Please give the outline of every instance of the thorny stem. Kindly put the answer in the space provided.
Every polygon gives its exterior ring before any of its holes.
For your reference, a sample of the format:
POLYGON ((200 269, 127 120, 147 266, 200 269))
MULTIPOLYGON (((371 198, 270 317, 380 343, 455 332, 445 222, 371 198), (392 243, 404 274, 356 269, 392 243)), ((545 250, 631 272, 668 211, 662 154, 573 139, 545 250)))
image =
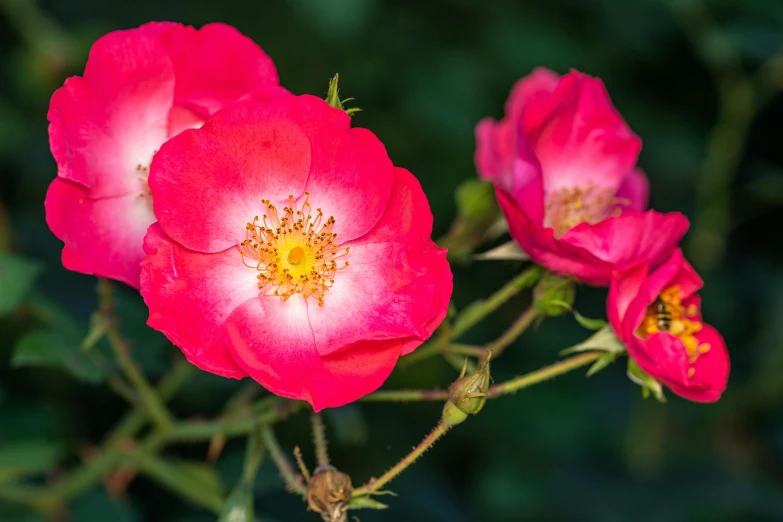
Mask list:
POLYGON ((280 472, 282 478, 289 489, 302 497, 306 496, 307 491, 298 478, 295 470, 290 462, 281 449, 277 440, 271 427, 267 425, 263 425, 261 429, 261 433, 264 444, 268 451, 272 460, 280 472))
POLYGON ((370 480, 367 484, 354 490, 353 496, 360 496, 372 493, 377 492, 411 465, 428 449, 451 428, 440 420, 435 428, 407 455, 379 478, 370 480))
POLYGON ((116 319, 113 315, 111 288, 110 282, 105 279, 99 279, 100 310, 108 322, 106 335, 119 363, 127 377, 136 390, 142 403, 153 422, 160 430, 165 431, 170 429, 173 422, 171 416, 130 355, 126 341, 120 335, 116 323, 116 319))
POLYGON ((313 441, 316 452, 316 460, 319 466, 324 466, 329 464, 329 460, 327 446, 327 442, 325 434, 325 427, 320 413, 314 412, 311 416, 312 429, 313 435, 313 441))
MULTIPOLYGON (((586 365, 596 360, 602 356, 603 352, 596 351, 579 354, 529 373, 490 387, 487 393, 487 398, 493 398, 514 392, 532 385, 569 372, 575 369, 586 365)), ((449 398, 449 392, 445 390, 382 390, 366 396, 359 400, 370 402, 399 402, 422 401, 443 401, 449 398)))

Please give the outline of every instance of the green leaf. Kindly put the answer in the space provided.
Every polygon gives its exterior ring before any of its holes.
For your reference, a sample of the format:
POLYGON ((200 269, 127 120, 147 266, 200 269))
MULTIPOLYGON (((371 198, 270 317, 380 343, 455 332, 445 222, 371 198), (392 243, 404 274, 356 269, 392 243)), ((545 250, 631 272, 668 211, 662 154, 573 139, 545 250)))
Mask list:
POLYGON ((642 387, 642 393, 644 398, 648 397, 652 394, 660 403, 665 403, 666 399, 663 393, 661 383, 643 371, 633 359, 629 357, 627 373, 629 379, 642 387))
POLYGON ((348 509, 374 509, 379 510, 388 508, 388 505, 382 503, 376 500, 369 496, 359 496, 357 497, 352 497, 348 506, 348 509))
POLYGON ((494 186, 488 182, 473 178, 469 178, 461 183, 456 189, 455 196, 457 211, 459 215, 475 222, 480 222, 490 216, 496 205, 494 186))
POLYGON ((611 353, 618 355, 625 352, 625 346, 617 337, 610 325, 606 325, 596 332, 583 342, 559 352, 561 355, 565 355, 579 352, 590 351, 602 351, 611 353))
POLYGON ((103 338, 107 331, 109 323, 104 315, 99 312, 93 312, 90 318, 90 326, 87 334, 81 344, 81 349, 84 351, 89 351, 103 338))
POLYGON ((607 324, 606 320, 598 318, 597 319, 593 319, 582 316, 578 311, 574 309, 573 311, 574 317, 579 324, 583 327, 589 330, 597 331, 606 326, 607 324))
POLYGON ((227 500, 218 522, 254 522, 253 490, 257 473, 264 456, 264 450, 260 430, 254 430, 248 438, 243 471, 241 479, 227 500))
POLYGON ((220 512, 224 506, 224 494, 222 484, 218 475, 214 468, 203 463, 199 462, 176 460, 165 460, 157 458, 147 458, 142 461, 140 467, 141 471, 165 487, 173 491, 197 505, 220 512))
POLYGON ((520 261, 529 260, 529 257, 516 242, 512 240, 500 245, 485 252, 473 255, 474 260, 507 260, 520 261))
POLYGON ((253 485, 244 480, 242 480, 227 499, 224 508, 217 522, 253 522, 255 519, 253 513, 253 485))
POLYGON ((45 440, 31 440, 27 440, 10 443, 0 446, 0 483, 8 482, 15 479, 43 474, 53 468, 63 453, 63 447, 56 442, 45 440))
POLYGON ((40 330, 27 333, 16 344, 11 361, 12 367, 58 367, 63 369, 79 380, 92 384, 98 384, 106 380, 106 369, 101 365, 80 350, 78 342, 69 340, 67 337, 52 331, 40 330))
POLYGON ((29 292, 42 269, 41 263, 6 252, 0 252, 0 290, 0 316, 6 315, 16 309, 29 292))
POLYGON ((600 371, 615 361, 619 354, 612 352, 607 352, 594 362, 590 368, 587 373, 587 377, 589 377, 600 371))

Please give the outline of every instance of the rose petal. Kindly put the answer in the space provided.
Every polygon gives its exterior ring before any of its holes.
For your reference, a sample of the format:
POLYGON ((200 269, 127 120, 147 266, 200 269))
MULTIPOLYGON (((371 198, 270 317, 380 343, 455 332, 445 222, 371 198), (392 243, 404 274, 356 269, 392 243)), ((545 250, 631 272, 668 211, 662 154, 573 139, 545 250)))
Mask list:
POLYGON ((643 171, 639 168, 635 168, 626 175, 617 191, 616 196, 621 202, 620 206, 627 210, 642 212, 647 208, 649 201, 649 180, 643 171))
POLYGON ((89 188, 92 198, 117 196, 141 192, 139 165, 148 166, 155 150, 166 140, 168 113, 173 101, 174 85, 174 71, 162 43, 148 30, 134 29, 126 31, 115 31, 99 39, 92 47, 83 78, 71 77, 52 97, 48 113, 50 146, 58 165, 58 175, 89 188))
MULTIPOLYGON (((343 136, 332 163, 325 169, 315 164, 306 183, 312 202, 323 210, 326 215, 332 215, 337 219, 333 229, 343 241, 351 240, 368 232, 378 222, 389 200, 394 182, 394 169, 383 145, 374 134, 365 129, 356 128, 351 130, 343 136)), ((329 143, 312 143, 315 150, 328 150, 329 143)))
POLYGON ((609 188, 615 193, 626 173, 634 168, 641 146, 641 141, 630 129, 613 106, 601 80, 574 71, 562 77, 553 92, 539 103, 527 106, 522 117, 522 127, 541 165, 545 193, 550 194, 558 189, 590 185, 609 188))
POLYGON ((80 185, 57 177, 49 187, 45 202, 47 224, 54 234, 65 243, 62 255, 62 262, 65 268, 79 272, 119 280, 135 288, 139 287, 140 262, 144 256, 142 246, 143 238, 147 228, 154 220, 149 201, 134 194, 110 198, 90 199, 88 190, 80 185))
POLYGON ((185 249, 166 236, 158 225, 154 224, 150 227, 143 244, 148 255, 142 263, 141 292, 150 311, 148 323, 151 327, 162 332, 177 346, 181 349, 189 361, 200 368, 226 377, 241 378, 246 376, 232 358, 224 339, 224 324, 233 310, 249 299, 256 299, 259 293, 256 269, 245 267, 237 247, 232 247, 220 253, 206 254, 185 249))
POLYGON ((227 324, 227 339, 236 360, 252 378, 277 395, 308 401, 317 412, 326 407, 339 407, 379 388, 391 372, 400 352, 400 340, 380 342, 365 342, 328 357, 321 357, 315 349, 312 332, 308 325, 306 304, 298 295, 283 302, 279 298, 267 297, 247 301, 232 313, 227 324))
POLYGON ((175 104, 196 105, 203 108, 208 116, 226 105, 238 100, 259 88, 280 83, 273 61, 255 42, 232 27, 221 23, 206 24, 198 30, 192 27, 182 27, 162 33, 160 37, 168 50, 176 75, 175 104))
POLYGON ((261 200, 268 199, 278 203, 285 201, 289 194, 298 197, 302 192, 310 166, 311 150, 307 135, 302 129, 288 118, 282 105, 251 102, 238 102, 219 112, 199 129, 185 131, 168 141, 155 156, 149 178, 156 215, 163 231, 173 239, 187 248, 204 252, 219 252, 244 240, 246 224, 265 212, 261 200))

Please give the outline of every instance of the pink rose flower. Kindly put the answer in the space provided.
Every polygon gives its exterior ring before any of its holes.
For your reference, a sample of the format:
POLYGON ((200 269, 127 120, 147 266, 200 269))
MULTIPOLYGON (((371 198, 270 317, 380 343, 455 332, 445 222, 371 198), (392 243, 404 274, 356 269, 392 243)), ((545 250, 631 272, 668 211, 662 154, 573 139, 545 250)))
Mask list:
POLYGON ((233 28, 222 24, 208 24, 199 30, 173 23, 150 23, 135 29, 112 32, 99 39, 92 47, 83 77, 71 77, 52 96, 48 113, 50 146, 58 167, 58 175, 49 188, 45 202, 47 222, 54 234, 65 243, 62 255, 63 265, 68 269, 118 280, 138 288, 144 234, 154 220, 147 179, 151 158, 164 142, 184 129, 200 126, 206 118, 225 105, 252 95, 256 99, 270 99, 288 93, 281 88, 273 62, 256 44, 233 28))
POLYGON ((730 365, 728 353, 724 340, 714 328, 703 323, 701 315, 701 300, 696 292, 704 285, 701 279, 683 257, 678 248, 663 265, 652 271, 647 261, 642 260, 615 272, 610 287, 607 305, 607 314, 611 324, 620 339, 626 344, 628 353, 644 371, 682 397, 699 402, 716 402, 726 388, 730 365))
POLYGON ((495 183, 499 202, 508 222, 511 236, 534 261, 555 272, 571 275, 588 284, 608 285, 614 268, 642 258, 657 266, 668 257, 688 228, 687 219, 679 213, 663 214, 644 210, 647 206, 649 189, 646 177, 635 165, 642 144, 614 108, 601 80, 573 71, 560 78, 547 69, 538 69, 515 86, 506 108, 506 117, 503 121, 483 120, 476 128, 477 147, 476 160, 479 175, 495 183))
POLYGON ((381 142, 368 130, 350 127, 350 116, 314 96, 289 96, 271 103, 239 102, 219 111, 199 129, 184 132, 165 143, 153 161, 149 181, 158 222, 150 228, 145 240, 146 259, 142 262, 142 294, 150 310, 149 325, 165 334, 196 366, 219 375, 240 378, 248 375, 275 394, 309 401, 316 410, 343 405, 377 389, 389 375, 399 357, 412 351, 428 338, 445 316, 452 289, 451 273, 444 252, 431 241, 432 214, 417 179, 410 172, 393 166, 381 142))

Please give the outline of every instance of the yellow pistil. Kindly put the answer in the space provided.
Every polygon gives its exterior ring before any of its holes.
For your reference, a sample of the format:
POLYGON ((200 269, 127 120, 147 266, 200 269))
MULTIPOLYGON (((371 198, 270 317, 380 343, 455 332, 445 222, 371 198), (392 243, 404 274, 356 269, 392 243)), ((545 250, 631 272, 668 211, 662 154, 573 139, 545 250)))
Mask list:
POLYGON ((255 216, 252 222, 246 224, 246 239, 240 243, 240 251, 245 265, 258 270, 258 287, 266 295, 279 297, 284 301, 295 294, 300 294, 305 298, 312 297, 317 300, 319 306, 323 306, 325 293, 333 285, 336 273, 350 265, 347 261, 337 262, 349 253, 350 247, 342 249, 335 242, 337 234, 332 231, 336 222, 334 217, 325 218, 321 208, 316 209, 313 216, 308 192, 305 192, 305 200, 300 209, 296 208, 293 195, 288 196, 289 206, 283 207, 281 215, 269 200, 261 200, 268 212, 261 217, 255 216))
POLYGON ((555 237, 559 237, 575 226, 583 222, 595 224, 613 215, 618 215, 628 202, 616 197, 614 191, 610 188, 600 188, 591 183, 584 186, 563 187, 552 192, 546 199, 544 226, 554 229, 555 237))
POLYGON ((641 324, 637 330, 637 335, 643 338, 661 331, 667 331, 671 334, 680 338, 686 350, 689 361, 688 377, 692 378, 695 373, 694 363, 698 360, 699 356, 709 351, 711 346, 707 343, 700 343, 694 335, 702 330, 703 324, 697 317, 698 311, 695 305, 683 306, 682 301, 683 294, 677 285, 664 290, 659 296, 657 301, 648 306, 641 324))

